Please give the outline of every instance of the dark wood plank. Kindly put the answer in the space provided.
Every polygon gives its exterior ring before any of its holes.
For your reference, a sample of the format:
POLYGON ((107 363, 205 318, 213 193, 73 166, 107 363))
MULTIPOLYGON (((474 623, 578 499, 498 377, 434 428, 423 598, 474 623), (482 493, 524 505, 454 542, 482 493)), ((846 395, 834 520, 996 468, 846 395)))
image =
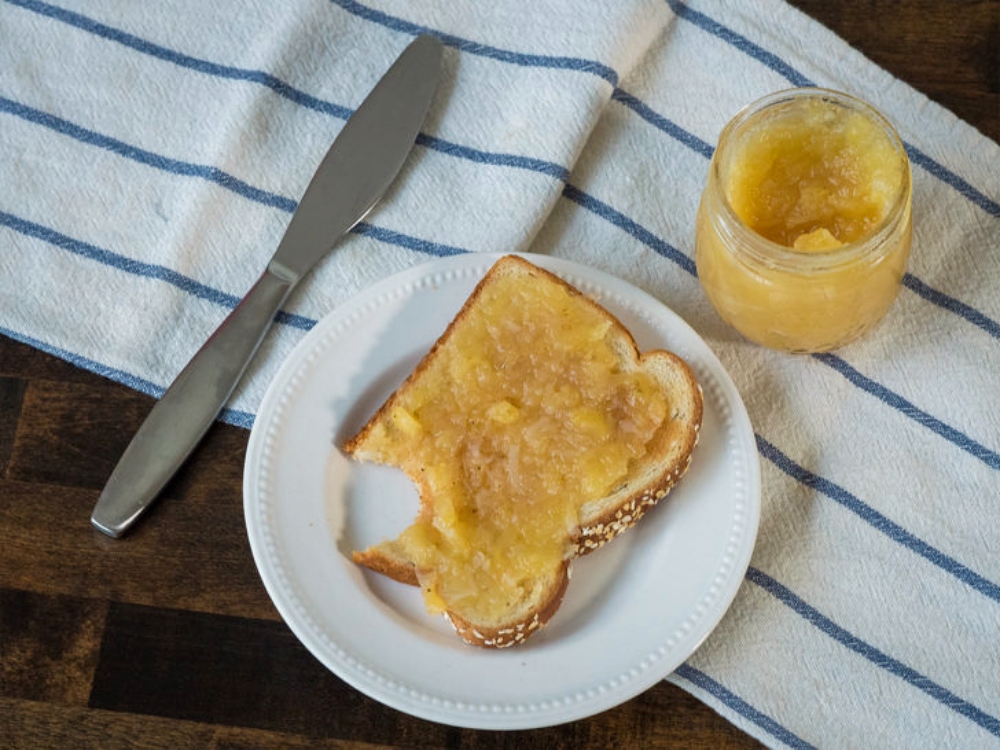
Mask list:
POLYGON ((129 435, 133 434, 154 403, 152 398, 124 388, 108 390, 94 384, 48 380, 29 380, 23 396, 19 431, 8 462, 7 477, 12 480, 29 479, 34 482, 75 487, 101 488, 127 444, 129 435))
POLYGON ((897 77, 914 84, 920 91, 958 116, 976 125, 981 132, 1000 142, 1000 4, 992 0, 913 0, 838 2, 826 0, 791 0, 791 4, 822 22, 876 63, 897 77))
POLYGON ((99 600, 49 596, 20 590, 0 589, 0 694, 8 697, 70 705, 86 706, 99 654, 107 603, 99 600))
POLYGON ((298 748, 314 748, 318 750, 388 750, 399 746, 320 738, 313 735, 300 735, 222 726, 148 716, 4 698, 0 696, 0 746, 8 750, 91 750, 133 750, 137 748, 212 748, 218 750, 292 750, 298 748))
POLYGON ((91 707, 210 723, 387 743, 395 742, 410 747, 443 745, 448 729, 412 718, 373 702, 346 684, 311 656, 284 624, 164 609, 113 604, 108 614, 100 660, 90 699, 91 707))
MULTIPOLYGON (((103 384, 30 379, 21 397, 19 409, 19 429, 8 459, 7 478, 14 480, 29 479, 34 482, 99 490, 103 487, 129 442, 155 403, 154 399, 121 386, 106 388, 103 384)), ((196 485, 205 497, 227 493, 240 484, 248 434, 246 430, 216 423, 177 482, 165 488, 164 497, 185 497, 191 495, 190 488, 196 485)))
POLYGON ((27 345, 4 336, 0 336, 0 377, 8 377, 37 380, 48 379, 66 382, 78 382, 95 384, 105 379, 93 373, 27 345))
POLYGON ((90 384, 47 379, 27 381, 18 410, 17 430, 0 484, 0 522, 8 542, 0 546, 0 585, 77 596, 105 596, 125 601, 271 619, 277 616, 256 573, 246 536, 242 504, 242 472, 248 432, 217 423, 194 456, 149 512, 158 521, 141 524, 126 538, 116 542, 96 532, 88 521, 99 493, 130 438, 152 406, 152 399, 100 378, 90 384))
POLYGON ((0 376, 0 477, 5 476, 14 444, 17 427, 19 422, 24 393, 26 389, 26 383, 23 379, 17 378, 0 376))
POLYGON ((0 587, 145 604, 267 619, 279 618, 256 572, 243 523, 238 484, 221 497, 196 490, 185 496, 162 500, 159 522, 144 524, 126 539, 115 541, 92 529, 88 518, 99 493, 95 490, 75 489, 41 484, 0 480, 0 587))

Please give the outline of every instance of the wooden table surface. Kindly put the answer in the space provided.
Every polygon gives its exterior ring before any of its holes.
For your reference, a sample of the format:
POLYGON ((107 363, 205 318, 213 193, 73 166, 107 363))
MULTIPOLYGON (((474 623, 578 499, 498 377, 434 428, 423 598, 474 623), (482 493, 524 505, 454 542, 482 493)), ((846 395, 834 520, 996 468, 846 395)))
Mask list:
MULTIPOLYGON (((0 747, 242 747, 655 748, 746 748, 760 745, 678 688, 664 682, 624 705, 584 721, 544 730, 497 733, 450 728, 403 715, 355 692, 314 660, 279 619, 256 573, 244 528, 241 481, 248 432, 229 426, 215 425, 197 454, 167 489, 153 516, 124 541, 114 541, 92 530, 87 519, 106 478, 153 402, 151 398, 0 336, 0 747)), ((1000 142, 1000 0, 849 0, 796 0, 792 3, 833 29, 870 58, 1000 142)))

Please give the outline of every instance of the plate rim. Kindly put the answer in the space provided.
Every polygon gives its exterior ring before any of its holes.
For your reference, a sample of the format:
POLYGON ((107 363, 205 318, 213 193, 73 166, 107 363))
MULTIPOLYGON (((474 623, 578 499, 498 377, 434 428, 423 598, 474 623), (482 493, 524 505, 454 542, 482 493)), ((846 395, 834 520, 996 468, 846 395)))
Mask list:
MULTIPOLYGON (((374 283, 324 316, 301 340, 278 369, 264 395, 248 441, 243 484, 245 523, 254 561, 272 603, 298 640, 328 669, 356 689, 379 702, 413 716, 453 726, 477 729, 531 729, 582 719, 621 704, 665 678, 694 653, 717 626, 736 597, 754 549, 759 526, 761 495, 759 459, 747 410, 729 374, 700 334, 663 302, 625 280, 596 268, 558 257, 528 253, 475 253, 436 259, 410 267, 374 283), (726 408, 728 428, 746 443, 744 510, 739 548, 735 550, 724 590, 711 600, 711 614, 699 620, 703 631, 691 647, 666 659, 670 666, 643 667, 620 687, 580 699, 543 701, 541 705, 509 711, 471 701, 436 700, 433 696, 415 694, 369 665, 361 664, 341 649, 342 658, 331 658, 327 645, 313 631, 315 623, 303 623, 288 601, 268 549, 269 543, 255 511, 258 472, 269 429, 264 423, 281 417, 278 407, 285 391, 311 359, 310 352, 335 332, 336 324, 344 325, 377 299, 412 284, 464 270, 477 281, 494 262, 505 255, 517 255, 570 280, 574 285, 591 286, 599 292, 626 293, 639 314, 649 304, 698 345, 700 365, 708 368, 726 408)), ((733 519, 728 519, 730 537, 734 529, 733 519)))

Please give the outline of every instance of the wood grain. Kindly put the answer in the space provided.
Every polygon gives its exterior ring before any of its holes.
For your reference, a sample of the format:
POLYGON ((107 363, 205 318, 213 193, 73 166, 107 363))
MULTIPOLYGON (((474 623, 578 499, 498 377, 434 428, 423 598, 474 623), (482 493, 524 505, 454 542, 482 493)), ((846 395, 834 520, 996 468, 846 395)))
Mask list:
POLYGON ((827 0, 793 0, 791 4, 821 21, 874 62, 973 125, 993 140, 1000 141, 1000 4, 992 0, 930 0, 835 2, 827 0))
MULTIPOLYGON (((506 733, 472 731, 440 726, 395 712, 351 689, 311 657, 279 619, 254 569, 243 521, 241 483, 247 432, 216 424, 193 459, 166 490, 156 509, 156 522, 144 524, 124 540, 114 542, 91 530, 86 521, 106 478, 154 400, 17 342, 0 337, 0 748, 122 747, 323 747, 355 750, 406 747, 447 748, 759 748, 759 744, 678 688, 664 682, 619 707, 583 721, 549 729, 506 733)), ((943 2, 927 0, 795 0, 792 4, 823 22, 873 60, 993 138, 1000 141, 1000 0, 943 2)))

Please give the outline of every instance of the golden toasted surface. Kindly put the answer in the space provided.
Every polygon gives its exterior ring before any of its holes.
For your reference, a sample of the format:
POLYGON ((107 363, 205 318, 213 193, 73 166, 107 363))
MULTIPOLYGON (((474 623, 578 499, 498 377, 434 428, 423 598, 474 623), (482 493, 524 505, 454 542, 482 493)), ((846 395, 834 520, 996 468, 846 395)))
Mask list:
MULTIPOLYGON (((420 488, 422 503, 418 518, 390 545, 356 554, 356 561, 400 580, 418 579, 429 611, 448 613, 461 635, 466 626, 510 623, 518 616, 533 615, 565 590, 565 562, 580 551, 582 510, 614 495, 654 457, 650 454, 676 426, 670 416, 682 411, 692 419, 690 403, 675 404, 655 367, 645 367, 630 336, 614 317, 561 280, 517 257, 506 257, 496 264, 431 352, 345 450, 359 457, 402 468, 420 488)), ((685 365, 671 355, 656 352, 653 359, 665 357, 689 374, 685 365)), ((630 511, 628 523, 642 514, 630 511)))

